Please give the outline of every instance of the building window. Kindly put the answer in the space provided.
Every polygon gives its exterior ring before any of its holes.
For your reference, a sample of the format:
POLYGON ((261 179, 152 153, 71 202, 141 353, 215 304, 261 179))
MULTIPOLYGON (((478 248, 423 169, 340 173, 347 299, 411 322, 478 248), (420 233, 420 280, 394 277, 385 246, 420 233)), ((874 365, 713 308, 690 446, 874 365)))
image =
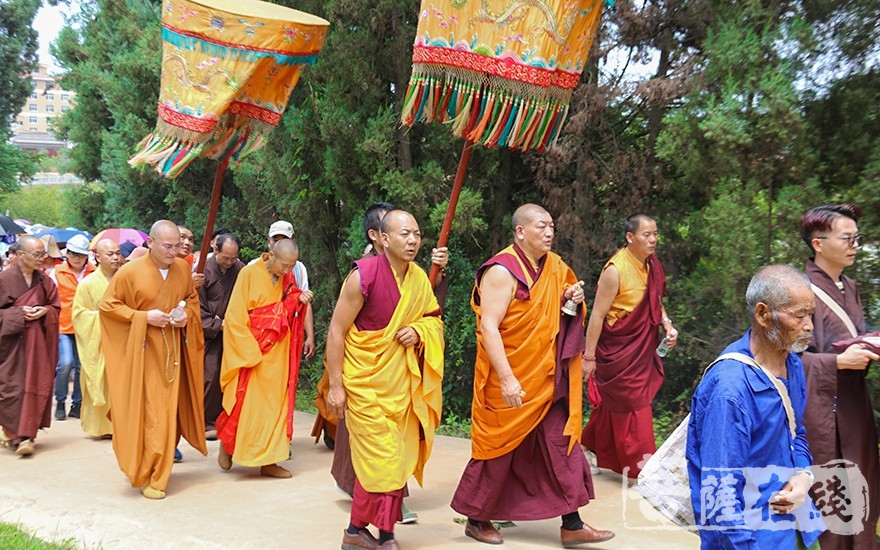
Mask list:
POLYGON ((61 96, 61 100, 64 101, 69 101, 69 94, 66 93, 62 93, 61 96))
POLYGON ((37 93, 38 92, 34 91, 32 93, 31 91, 30 98, 33 99, 37 99, 37 93))
POLYGON ((61 108, 62 112, 67 112, 69 109, 69 107, 67 106, 62 106, 61 108))
POLYGON ((36 80, 32 80, 32 86, 35 88, 39 87, 38 86, 38 82, 36 80))
POLYGON ((29 123, 37 123, 38 121, 38 120, 37 116, 30 116, 29 119, 29 123))
POLYGON ((52 105, 47 105, 46 107, 46 111, 49 112, 54 112, 54 106, 52 105))
POLYGON ((35 104, 29 104, 29 111, 34 112, 38 111, 37 110, 37 105, 35 104))
POLYGON ((45 95, 48 101, 49 100, 54 100, 54 93, 50 92, 46 92, 45 95))

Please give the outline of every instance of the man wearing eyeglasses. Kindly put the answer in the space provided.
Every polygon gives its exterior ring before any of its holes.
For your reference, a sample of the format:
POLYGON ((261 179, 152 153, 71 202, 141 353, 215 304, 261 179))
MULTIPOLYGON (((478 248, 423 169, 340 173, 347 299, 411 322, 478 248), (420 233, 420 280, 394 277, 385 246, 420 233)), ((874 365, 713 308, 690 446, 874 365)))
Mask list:
MULTIPOLYGON (((808 406, 803 419, 815 464, 822 465, 837 459, 849 460, 857 465, 869 488, 867 518, 862 526, 850 525, 859 534, 843 535, 829 531, 819 538, 822 550, 876 548, 874 540, 880 505, 880 463, 878 459, 878 441, 866 374, 870 362, 879 356, 862 343, 854 343, 838 353, 834 348, 833 343, 853 339, 866 333, 866 325, 857 285, 842 272, 854 263, 861 239, 858 233, 857 221, 861 213, 859 208, 850 204, 821 205, 808 211, 803 217, 801 235, 814 256, 806 262, 805 272, 811 281, 816 299, 816 308, 813 316, 814 332, 812 343, 802 357, 807 378, 808 406)), ((849 487, 852 469, 838 468, 834 472, 843 483, 845 491, 849 487)), ((860 520, 857 513, 853 523, 860 520)), ((813 497, 821 497, 817 491, 813 497)))
POLYGON ((31 456, 34 452, 34 442, 38 429, 50 427, 55 366, 58 359, 58 321, 60 303, 55 283, 39 268, 46 255, 44 242, 34 236, 23 236, 18 243, 16 264, 0 273, 0 369, 0 446, 11 449, 19 456, 31 456))
POLYGON ((176 225, 166 219, 153 223, 147 243, 150 253, 123 266, 112 279, 100 303, 101 332, 112 411, 113 446, 120 468, 147 499, 163 499, 170 478, 175 448, 181 435, 197 450, 206 455, 203 396, 204 362, 204 342, 198 297, 188 264, 176 256, 181 244, 180 233, 176 225), (184 311, 175 311, 180 302, 184 311))

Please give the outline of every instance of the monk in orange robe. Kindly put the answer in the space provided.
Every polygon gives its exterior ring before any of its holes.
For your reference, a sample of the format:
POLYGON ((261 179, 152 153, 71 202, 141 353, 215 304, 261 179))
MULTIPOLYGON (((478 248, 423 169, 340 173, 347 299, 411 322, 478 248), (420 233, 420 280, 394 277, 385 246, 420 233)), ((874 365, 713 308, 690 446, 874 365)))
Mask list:
POLYGON ((229 470, 233 462, 246 466, 261 466, 261 476, 289 479, 293 475, 277 463, 288 459, 293 428, 293 420, 297 381, 303 347, 303 321, 313 293, 298 288, 292 271, 298 260, 299 250, 294 240, 284 239, 277 242, 271 251, 263 254, 261 260, 242 268, 231 293, 223 325, 223 352, 220 374, 220 386, 223 392, 223 410, 216 422, 220 445, 218 463, 222 469, 229 470))
POLYGON ((112 404, 113 446, 120 468, 146 498, 164 499, 171 472, 175 448, 181 435, 202 454, 207 454, 204 424, 203 391, 203 363, 204 345, 198 297, 187 263, 177 257, 181 237, 176 225, 165 219, 153 224, 147 242, 148 254, 123 266, 112 280, 100 304, 101 334, 106 363, 105 370, 112 404), (181 301, 185 302, 183 315, 176 317, 170 313, 181 301))
POLYGON ((583 446, 596 453, 597 465, 636 479, 641 470, 640 463, 656 451, 651 404, 663 381, 664 373, 661 359, 656 352, 659 342, 658 327, 664 327, 668 350, 676 345, 678 333, 667 314, 661 300, 665 295, 665 272, 654 254, 658 235, 656 222, 645 214, 636 214, 628 218, 624 225, 627 244, 607 262, 598 282, 595 301, 586 333, 586 349, 583 360, 585 379, 592 385, 590 394, 594 407, 582 437, 583 446))
POLYGON ((517 209, 512 218, 515 242, 485 263, 478 271, 471 303, 477 317, 477 352, 472 413, 472 457, 463 474, 451 504, 456 511, 468 517, 464 534, 483 543, 501 544, 504 540, 490 520, 534 520, 562 516, 561 540, 564 546, 612 539, 612 532, 594 529, 581 520, 577 509, 595 498, 588 463, 577 444, 581 427, 581 356, 583 349, 583 285, 559 256, 550 252, 554 231, 552 216, 539 205, 527 204, 517 209), (577 315, 569 316, 560 311, 569 298, 577 305, 577 315))
POLYGON ((418 225, 409 213, 394 209, 382 219, 380 230, 384 248, 382 255, 359 260, 344 284, 328 330, 326 357, 329 382, 328 404, 333 414, 344 420, 348 429, 352 461, 356 475, 349 527, 344 531, 342 547, 350 549, 365 548, 398 549, 393 525, 402 518, 401 508, 405 483, 411 475, 421 484, 425 464, 431 453, 435 431, 440 418, 443 365, 443 342, 440 309, 426 274, 413 261, 422 243, 418 225), (378 539, 366 528, 370 523, 380 529, 378 539))

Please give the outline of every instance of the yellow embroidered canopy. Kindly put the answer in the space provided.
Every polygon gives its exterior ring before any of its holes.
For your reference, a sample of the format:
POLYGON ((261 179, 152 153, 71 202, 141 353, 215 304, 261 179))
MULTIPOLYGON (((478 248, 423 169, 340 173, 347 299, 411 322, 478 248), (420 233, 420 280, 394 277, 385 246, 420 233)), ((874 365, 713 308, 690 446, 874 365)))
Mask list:
POLYGON ((555 139, 567 114, 571 93, 578 82, 594 38, 604 0, 514 0, 503 2, 488 0, 422 0, 418 29, 413 49, 413 71, 402 112, 402 122, 410 126, 417 121, 450 123, 454 134, 488 146, 505 146, 515 149, 541 151, 555 139))
POLYGON ((163 50, 161 84, 156 129, 138 145, 138 152, 128 161, 132 166, 151 165, 164 177, 175 178, 197 157, 239 160, 262 146, 266 138, 278 123, 286 107, 290 93, 298 81, 301 65, 314 63, 323 45, 329 23, 319 17, 277 5, 255 0, 165 0, 162 9, 162 28, 163 50))

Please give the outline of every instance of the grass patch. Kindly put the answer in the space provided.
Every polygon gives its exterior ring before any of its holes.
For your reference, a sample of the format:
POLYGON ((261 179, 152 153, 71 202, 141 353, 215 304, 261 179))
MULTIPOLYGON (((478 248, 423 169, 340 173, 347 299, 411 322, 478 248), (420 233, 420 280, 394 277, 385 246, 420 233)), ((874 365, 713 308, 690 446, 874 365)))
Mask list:
POLYGON ((24 531, 18 526, 5 523, 0 523, 0 548, 7 550, 75 550, 80 548, 75 539, 68 539, 59 541, 49 542, 44 541, 31 534, 24 531))

